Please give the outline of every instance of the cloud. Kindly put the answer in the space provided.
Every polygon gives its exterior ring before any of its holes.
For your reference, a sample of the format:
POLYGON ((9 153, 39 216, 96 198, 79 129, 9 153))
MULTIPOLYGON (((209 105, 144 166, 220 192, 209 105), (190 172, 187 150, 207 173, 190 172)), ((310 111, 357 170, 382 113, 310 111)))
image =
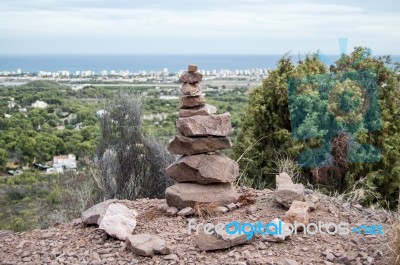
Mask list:
POLYGON ((129 1, 117 0, 113 1, 99 0, 40 0, 34 1, 14 0, 0 2, 0 30, 3 40, 0 46, 0 53, 224 53, 284 53, 289 50, 304 52, 320 49, 327 53, 338 53, 336 39, 340 37, 349 37, 351 44, 362 45, 373 44, 372 49, 379 53, 396 53, 400 36, 396 28, 400 21, 400 11, 383 2, 378 9, 373 5, 356 0, 350 4, 340 0, 330 4, 323 4, 319 1, 282 1, 240 0, 168 1, 129 1))

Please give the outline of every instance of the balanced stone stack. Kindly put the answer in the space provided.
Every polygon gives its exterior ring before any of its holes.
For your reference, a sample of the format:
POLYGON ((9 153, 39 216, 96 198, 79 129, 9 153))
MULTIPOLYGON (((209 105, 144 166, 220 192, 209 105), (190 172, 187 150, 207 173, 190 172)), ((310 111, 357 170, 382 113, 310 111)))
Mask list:
POLYGON ((179 115, 176 125, 180 134, 173 139, 168 146, 169 153, 183 155, 178 160, 166 169, 166 175, 176 181, 176 184, 167 188, 165 194, 168 205, 181 209, 188 207, 192 207, 197 203, 215 203, 222 206, 234 202, 238 201, 238 195, 232 185, 239 173, 238 163, 217 151, 230 148, 232 144, 228 136, 232 130, 230 118, 230 113, 225 113, 220 115, 216 115, 217 107, 205 104, 205 98, 201 91, 201 85, 202 75, 197 72, 197 66, 193 65, 189 65, 188 70, 180 77, 180 81, 183 83, 181 88, 182 94, 179 115))

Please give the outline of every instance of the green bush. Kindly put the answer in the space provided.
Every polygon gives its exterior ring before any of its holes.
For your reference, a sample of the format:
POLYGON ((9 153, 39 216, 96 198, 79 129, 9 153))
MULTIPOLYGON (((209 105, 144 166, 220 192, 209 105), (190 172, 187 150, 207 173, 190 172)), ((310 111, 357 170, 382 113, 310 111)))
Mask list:
MULTIPOLYGON (((249 185, 259 188, 275 186, 274 176, 276 169, 276 160, 281 157, 287 157, 297 161, 300 153, 311 148, 321 147, 321 138, 328 136, 329 130, 320 130, 326 126, 339 126, 346 121, 339 119, 335 124, 325 114, 327 108, 337 108, 317 100, 312 100, 316 92, 315 87, 306 85, 301 87, 301 93, 306 93, 309 101, 302 100, 301 104, 289 104, 288 87, 290 80, 297 79, 315 78, 315 82, 325 85, 323 77, 329 75, 338 76, 366 71, 373 72, 378 87, 379 101, 381 110, 382 128, 378 131, 370 131, 363 129, 364 124, 356 122, 358 142, 370 144, 380 149, 381 157, 380 162, 336 163, 338 170, 334 172, 329 171, 325 172, 326 178, 331 181, 326 181, 326 190, 345 192, 351 189, 354 183, 358 183, 367 191, 363 199, 368 203, 384 203, 389 202, 392 206, 396 206, 400 184, 400 112, 399 105, 400 92, 398 75, 391 66, 390 56, 373 57, 368 49, 359 47, 354 50, 350 55, 344 55, 336 62, 336 66, 332 66, 328 69, 320 60, 317 55, 310 55, 296 64, 292 63, 291 58, 285 56, 278 63, 276 69, 272 70, 261 86, 251 92, 248 106, 245 114, 242 118, 237 142, 234 148, 235 155, 239 162, 243 175, 249 185), (297 133, 319 135, 311 139, 299 140, 294 137, 291 122, 290 109, 298 118, 297 133), (311 109, 315 111, 307 116, 303 113, 310 112, 311 109)), ((344 82, 342 89, 347 93, 344 99, 348 99, 357 94, 352 84, 344 82)), ((310 181, 314 181, 311 169, 303 168, 303 175, 310 181)), ((335 136, 330 144, 334 147, 335 139, 340 139, 340 134, 335 136)))

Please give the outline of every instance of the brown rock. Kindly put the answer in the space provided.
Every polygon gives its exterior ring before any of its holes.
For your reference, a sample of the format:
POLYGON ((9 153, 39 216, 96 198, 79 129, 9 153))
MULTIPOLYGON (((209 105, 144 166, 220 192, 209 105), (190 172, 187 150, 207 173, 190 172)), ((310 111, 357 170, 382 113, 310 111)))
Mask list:
POLYGON ((90 260, 93 261, 99 261, 101 260, 100 256, 97 252, 93 251, 90 255, 90 260))
MULTIPOLYGON (((284 222, 294 224, 295 222, 298 224, 304 224, 306 227, 309 223, 309 206, 307 202, 297 201, 293 201, 289 209, 285 214, 283 218, 284 222)), ((300 225, 297 229, 302 229, 300 225)))
POLYGON ((201 137, 191 138, 183 136, 176 136, 169 144, 167 148, 170 153, 174 154, 187 155, 191 155, 212 152, 214 152, 218 150, 230 148, 232 144, 229 138, 225 137, 201 137))
POLYGON ((26 240, 22 240, 18 245, 16 248, 19 249, 23 248, 22 249, 26 246, 24 245, 26 245, 30 242, 26 240))
POLYGON ((179 80, 183 83, 193 83, 200 82, 202 79, 202 75, 200 73, 192 72, 186 72, 180 76, 179 80))
POLYGON ((267 241, 272 242, 280 243, 284 241, 290 237, 291 235, 291 231, 287 224, 281 220, 277 218, 275 218, 269 223, 273 223, 279 230, 279 226, 281 226, 282 231, 281 232, 283 233, 276 232, 275 228, 272 226, 268 228, 270 233, 266 233, 266 235, 263 235, 262 238, 267 241))
POLYGON ((54 237, 55 235, 55 233, 48 231, 46 232, 41 235, 41 239, 50 239, 54 237))
POLYGON ((184 208, 177 213, 180 216, 187 216, 191 215, 195 213, 194 209, 191 207, 187 207, 185 208, 184 208))
POLYGON ((185 95, 194 95, 199 92, 201 91, 201 83, 192 83, 194 84, 187 83, 183 83, 181 87, 181 92, 185 95))
MULTIPOLYGON (((337 262, 339 264, 350 265, 352 264, 349 259, 345 256, 340 256, 342 257, 338 257, 337 262)), ((372 262, 368 262, 367 260, 367 264, 373 264, 372 262)), ((368 258, 367 259, 368 261, 368 258)))
POLYGON ((167 255, 162 259, 167 260, 172 260, 179 261, 179 259, 177 255, 175 254, 170 254, 168 255, 167 255))
POLYGON ((195 238, 195 241, 200 250, 205 251, 210 251, 230 248, 239 245, 248 244, 254 242, 254 236, 247 239, 247 234, 242 234, 236 233, 232 235, 228 234, 224 229, 220 231, 215 231, 211 234, 205 234, 204 230, 200 230, 198 234, 195 238))
POLYGON ((225 205, 238 200, 239 196, 231 184, 215 184, 203 185, 192 183, 178 183, 174 185, 167 188, 165 192, 165 197, 168 205, 177 207, 178 209, 182 209, 186 207, 193 207, 197 203, 209 203, 213 202, 219 205, 225 205))
POLYGON ((230 118, 230 113, 225 113, 220 115, 200 116, 195 116, 184 118, 178 118, 176 125, 178 130, 182 135, 187 136, 226 136, 230 134, 232 130, 230 118))
POLYGON ((22 258, 22 261, 25 262, 30 262, 31 260, 31 258, 29 257, 26 257, 22 258))
POLYGON ((160 254, 167 255, 171 253, 171 251, 166 245, 165 241, 159 237, 155 235, 145 234, 138 234, 136 235, 129 235, 126 239, 126 244, 127 248, 133 252, 138 255, 145 256, 153 256, 156 254, 160 254))
POLYGON ((275 197, 278 202, 287 208, 289 208, 293 201, 297 200, 298 201, 302 201, 304 197, 303 190, 304 192, 304 186, 301 184, 294 184, 286 186, 285 186, 275 191, 275 197))
POLYGON ((117 238, 121 240, 125 240, 127 236, 132 234, 136 226, 136 220, 137 212, 134 210, 128 208, 124 205, 119 203, 110 204, 103 218, 100 223, 99 228, 104 230, 107 234, 113 237, 117 238))
POLYGON ((266 250, 268 248, 265 243, 264 244, 261 240, 259 243, 258 241, 257 247, 258 245, 258 249, 262 250, 266 250))
POLYGON ((289 185, 294 184, 291 178, 286 172, 283 172, 276 175, 276 188, 279 189, 280 187, 289 185))
POLYGON ((204 154, 197 154, 199 155, 184 156, 168 167, 165 172, 167 176, 178 182, 195 182, 200 184, 223 183, 229 183, 234 181, 239 174, 239 166, 235 161, 222 154, 216 154, 212 155, 204 154))
POLYGON ((209 115, 214 114, 217 112, 217 108, 216 107, 211 105, 205 104, 206 105, 198 106, 193 108, 187 109, 180 109, 179 112, 179 117, 189 117, 199 115, 209 115))
POLYGON ((188 67, 188 71, 189 73, 193 73, 197 71, 198 69, 197 65, 191 64, 189 64, 188 67))
POLYGON ((181 97, 181 103, 180 108, 192 108, 198 106, 204 105, 205 104, 205 100, 204 95, 198 95, 196 96, 185 96, 181 97))
POLYGON ((298 265, 300 264, 296 261, 291 259, 285 259, 285 263, 283 264, 288 265, 298 265))
POLYGON ((168 207, 168 208, 166 212, 168 215, 172 216, 176 215, 179 211, 176 207, 168 207))
POLYGON ((82 222, 87 225, 94 224, 95 224, 99 225, 101 220, 103 217, 108 208, 108 206, 112 203, 114 203, 118 200, 114 199, 110 199, 95 205, 88 209, 83 212, 81 216, 82 222))
POLYGON ((246 208, 245 212, 247 213, 245 214, 255 214, 257 210, 257 207, 254 205, 250 205, 250 206, 246 208))
POLYGON ((232 211, 238 208, 236 204, 235 203, 231 203, 225 206, 230 210, 228 211, 232 211))
POLYGON ((308 194, 310 195, 305 195, 304 197, 305 203, 306 201, 309 205, 310 209, 310 211, 312 211, 316 210, 319 204, 319 197, 317 195, 313 194, 308 194))
POLYGON ((289 208, 292 202, 296 200, 299 201, 303 201, 304 197, 304 186, 301 184, 295 184, 293 183, 291 178, 290 177, 287 173, 283 172, 278 175, 276 175, 276 183, 275 198, 279 203, 288 208, 289 208))

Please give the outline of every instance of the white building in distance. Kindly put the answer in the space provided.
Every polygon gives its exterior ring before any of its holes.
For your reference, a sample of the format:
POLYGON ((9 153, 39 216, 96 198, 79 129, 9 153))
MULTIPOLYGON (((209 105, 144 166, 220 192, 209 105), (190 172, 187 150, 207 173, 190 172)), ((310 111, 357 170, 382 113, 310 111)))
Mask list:
POLYGON ((54 168, 56 172, 62 172, 62 169, 75 169, 77 168, 76 157, 75 155, 71 154, 67 155, 53 156, 53 168, 54 168))
POLYGON ((34 108, 39 108, 43 109, 47 108, 48 104, 47 103, 43 101, 38 100, 30 105, 34 108))

